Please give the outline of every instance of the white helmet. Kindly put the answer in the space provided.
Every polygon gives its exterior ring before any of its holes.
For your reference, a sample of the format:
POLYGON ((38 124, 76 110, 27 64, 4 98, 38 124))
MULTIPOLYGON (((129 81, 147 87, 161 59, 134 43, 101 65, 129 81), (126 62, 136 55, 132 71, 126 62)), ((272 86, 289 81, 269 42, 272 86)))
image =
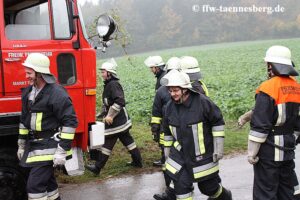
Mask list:
POLYGON ((144 64, 148 67, 159 67, 164 65, 165 63, 164 64, 163 60, 161 56, 149 56, 144 62, 144 64))
POLYGON ((168 71, 174 69, 179 70, 180 68, 180 58, 176 57, 172 57, 167 61, 166 66, 166 70, 168 71))
POLYGON ((180 62, 181 70, 186 73, 193 73, 200 72, 200 70, 198 62, 196 58, 189 56, 184 56, 180 58, 180 62))
POLYGON ((191 89, 192 87, 189 77, 186 73, 173 69, 162 78, 162 82, 163 82, 165 86, 169 87, 173 86, 178 87, 191 89))
POLYGON ((117 74, 116 70, 117 66, 117 65, 116 61, 112 58, 111 59, 105 62, 101 65, 100 70, 105 70, 109 72, 110 72, 116 76, 117 74))
POLYGON ((272 46, 267 50, 266 55, 264 59, 265 62, 268 62, 281 64, 288 65, 292 66, 291 56, 291 52, 288 48, 283 46, 279 46, 275 45, 276 46, 272 46))
POLYGON ((47 83, 52 84, 50 83, 55 83, 56 81, 55 77, 52 75, 49 68, 50 68, 50 61, 48 57, 43 54, 39 53, 30 53, 22 65, 29 68, 33 69, 36 72, 41 73, 43 78, 47 83))
POLYGON ((26 67, 31 68, 36 72, 47 74, 51 74, 50 71, 49 66, 50 68, 50 61, 48 57, 43 54, 39 53, 30 53, 22 65, 26 67))

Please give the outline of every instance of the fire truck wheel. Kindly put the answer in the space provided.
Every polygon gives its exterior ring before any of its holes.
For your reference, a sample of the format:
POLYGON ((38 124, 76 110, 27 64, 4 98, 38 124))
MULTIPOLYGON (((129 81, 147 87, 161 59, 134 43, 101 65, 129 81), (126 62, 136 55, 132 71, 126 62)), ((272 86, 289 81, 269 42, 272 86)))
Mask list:
POLYGON ((18 164, 18 160, 16 156, 16 151, 15 151, 11 149, 0 149, 0 199, 11 200, 23 200, 27 199, 26 192, 26 177, 23 169, 20 168, 18 164))

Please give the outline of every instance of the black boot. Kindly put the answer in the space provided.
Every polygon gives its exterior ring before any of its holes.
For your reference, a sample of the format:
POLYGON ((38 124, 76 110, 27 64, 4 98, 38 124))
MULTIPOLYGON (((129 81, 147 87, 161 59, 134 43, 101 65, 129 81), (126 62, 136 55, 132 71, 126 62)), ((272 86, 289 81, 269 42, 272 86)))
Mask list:
POLYGON ((232 195, 231 191, 223 187, 222 189, 222 193, 217 198, 213 198, 209 197, 208 200, 232 200, 232 195))
POLYGON ((300 200, 300 194, 295 194, 294 196, 295 200, 300 200))
POLYGON ((153 198, 157 200, 168 200, 168 197, 166 193, 164 192, 161 194, 154 194, 153 198))
POLYGON ((176 200, 175 190, 169 187, 161 194, 155 194, 153 197, 154 199, 159 200, 176 200))
POLYGON ((99 175, 101 169, 95 165, 87 165, 84 167, 95 175, 99 175))
POLYGON ((134 149, 130 151, 131 156, 132 160, 132 161, 127 163, 127 165, 133 166, 135 167, 142 168, 143 166, 142 162, 142 158, 140 152, 137 148, 134 148, 134 149))
POLYGON ((129 166, 140 168, 142 168, 143 167, 142 162, 138 162, 130 161, 132 162, 127 162, 126 165, 129 166))

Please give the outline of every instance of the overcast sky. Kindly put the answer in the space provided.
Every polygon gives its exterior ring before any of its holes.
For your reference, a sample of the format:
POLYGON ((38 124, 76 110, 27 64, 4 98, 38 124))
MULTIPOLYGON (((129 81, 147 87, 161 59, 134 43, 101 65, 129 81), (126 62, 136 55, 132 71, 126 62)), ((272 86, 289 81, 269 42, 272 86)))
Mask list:
POLYGON ((94 5, 98 5, 99 3, 99 1, 97 0, 78 0, 78 2, 82 5, 83 5, 87 2, 90 2, 94 4, 94 5))

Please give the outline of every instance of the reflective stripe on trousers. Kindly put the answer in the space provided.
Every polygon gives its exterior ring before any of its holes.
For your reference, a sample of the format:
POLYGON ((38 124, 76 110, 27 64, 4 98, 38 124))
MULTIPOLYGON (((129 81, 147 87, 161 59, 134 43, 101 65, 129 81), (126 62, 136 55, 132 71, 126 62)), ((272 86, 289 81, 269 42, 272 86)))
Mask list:
POLYGON ((55 200, 59 197, 59 193, 58 189, 55 190, 51 192, 49 192, 47 193, 48 199, 49 200, 55 200))
POLYGON ((193 199, 192 196, 193 193, 191 192, 189 193, 180 195, 176 195, 176 199, 179 200, 192 200, 193 199))
POLYGON ((214 173, 218 171, 219 169, 218 162, 215 163, 213 162, 197 167, 193 168, 194 178, 196 179, 201 178, 214 173))
POLYGON ((182 167, 181 165, 169 157, 166 161, 165 165, 167 170, 171 172, 173 174, 175 174, 179 172, 182 167))
POLYGON ((32 193, 28 193, 28 200, 48 200, 48 197, 47 192, 43 192, 45 193, 34 193, 34 194, 32 193))

